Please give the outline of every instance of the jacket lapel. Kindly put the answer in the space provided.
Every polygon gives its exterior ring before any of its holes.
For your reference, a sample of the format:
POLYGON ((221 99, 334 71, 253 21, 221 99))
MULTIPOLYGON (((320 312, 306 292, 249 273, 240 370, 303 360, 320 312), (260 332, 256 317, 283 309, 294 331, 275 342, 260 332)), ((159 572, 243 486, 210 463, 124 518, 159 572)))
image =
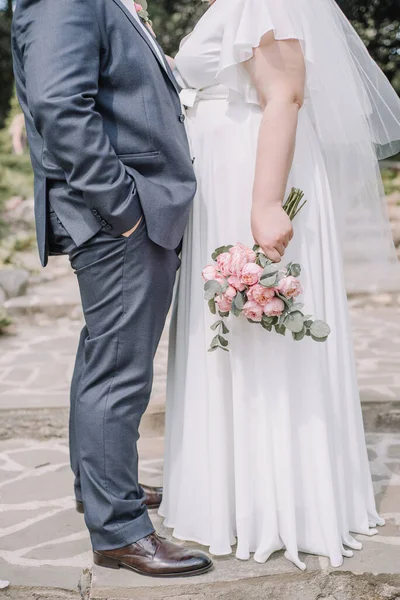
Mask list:
MULTIPOLYGON (((120 0, 113 0, 118 7, 122 10, 131 23, 142 38, 146 43, 163 70, 167 75, 178 94, 179 94, 179 89, 177 83, 167 62, 168 61, 162 62, 159 57, 153 46, 147 36, 142 27, 130 12, 120 0)), ((159 47, 162 53, 163 52, 160 46, 159 47)))

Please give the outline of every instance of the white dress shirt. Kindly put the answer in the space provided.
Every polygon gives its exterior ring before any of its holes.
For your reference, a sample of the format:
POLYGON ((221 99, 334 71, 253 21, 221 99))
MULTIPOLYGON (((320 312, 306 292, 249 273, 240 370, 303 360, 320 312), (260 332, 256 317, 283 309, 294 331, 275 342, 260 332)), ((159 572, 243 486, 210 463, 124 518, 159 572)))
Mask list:
POLYGON ((134 5, 134 0, 121 0, 121 1, 134 17, 140 25, 144 31, 156 53, 160 61, 165 69, 165 64, 164 59, 161 53, 159 48, 155 42, 150 32, 139 17, 134 5))

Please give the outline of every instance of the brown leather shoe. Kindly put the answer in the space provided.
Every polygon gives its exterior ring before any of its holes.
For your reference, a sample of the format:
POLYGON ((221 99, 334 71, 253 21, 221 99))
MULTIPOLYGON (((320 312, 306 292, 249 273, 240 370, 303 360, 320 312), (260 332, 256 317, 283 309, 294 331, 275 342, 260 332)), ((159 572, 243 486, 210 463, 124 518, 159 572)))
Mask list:
POLYGON ((116 569, 121 568, 126 568, 142 575, 158 577, 191 576, 203 574, 211 569, 213 565, 212 561, 205 553, 188 549, 166 540, 154 533, 136 542, 118 550, 93 551, 94 564, 104 567, 116 569))
MULTIPOLYGON (((163 489, 162 487, 156 487, 143 485, 141 486, 145 493, 145 503, 148 509, 155 509, 159 507, 162 501, 163 489)), ((84 506, 83 502, 76 500, 76 509, 78 513, 84 514, 84 506)))

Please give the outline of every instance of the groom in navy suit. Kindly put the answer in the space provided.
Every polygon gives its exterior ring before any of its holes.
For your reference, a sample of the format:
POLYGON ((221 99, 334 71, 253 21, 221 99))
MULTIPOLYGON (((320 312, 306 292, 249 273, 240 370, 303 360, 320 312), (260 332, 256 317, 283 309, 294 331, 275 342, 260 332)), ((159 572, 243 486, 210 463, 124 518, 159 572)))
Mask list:
POLYGON ((207 571, 213 564, 205 554, 185 549, 157 536, 148 515, 145 494, 138 482, 137 440, 140 421, 149 401, 153 376, 152 365, 171 300, 175 274, 180 262, 176 250, 181 241, 196 188, 177 86, 161 48, 135 12, 133 0, 16 0, 12 41, 18 98, 24 112, 35 178, 35 212, 40 258, 45 266, 49 254, 68 254, 79 283, 85 322, 79 346, 71 391, 70 445, 77 500, 84 506, 85 518, 92 540, 95 564, 114 568, 125 567, 146 575, 194 575, 207 571))

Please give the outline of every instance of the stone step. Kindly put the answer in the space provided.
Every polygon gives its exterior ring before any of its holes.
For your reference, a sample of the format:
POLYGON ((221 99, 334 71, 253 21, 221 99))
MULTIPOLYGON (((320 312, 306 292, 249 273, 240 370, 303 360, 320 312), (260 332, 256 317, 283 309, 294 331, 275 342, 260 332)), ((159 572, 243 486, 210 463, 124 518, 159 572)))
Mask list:
MULTIPOLYGON (((41 408, 36 408, 6 409, 0 408, 0 440, 27 438, 42 440, 47 440, 57 438, 64 438, 68 437, 69 409, 64 407, 56 408, 41 408)), ((148 408, 141 421, 141 436, 146 439, 164 436, 165 409, 165 405, 154 399, 150 403, 148 408)))
POLYGON ((66 317, 76 319, 80 319, 82 314, 81 309, 79 291, 76 278, 71 274, 58 278, 53 281, 30 286, 26 295, 12 298, 5 303, 5 307, 9 315, 16 318, 23 317, 33 317, 37 315, 43 315, 54 319, 66 317))
MULTIPOLYGON (((233 556, 213 557, 215 568, 210 572, 201 576, 185 578, 157 578, 143 577, 125 569, 115 570, 93 566, 90 600, 258 600, 310 600, 323 599, 327 600, 372 599, 376 600, 392 598, 394 600, 400 592, 400 547, 397 543, 398 528, 395 535, 385 543, 361 536, 364 545, 363 552, 354 552, 354 558, 346 559, 341 568, 335 570, 330 567, 327 558, 304 555, 300 556, 307 566, 306 572, 301 572, 291 563, 285 559, 282 552, 276 553, 266 564, 258 564, 254 560, 240 561, 233 556)), ((171 530, 164 529, 160 517, 152 515, 153 521, 158 532, 165 537, 171 538, 171 530)), ((189 547, 196 547, 196 544, 190 543, 189 547)))

